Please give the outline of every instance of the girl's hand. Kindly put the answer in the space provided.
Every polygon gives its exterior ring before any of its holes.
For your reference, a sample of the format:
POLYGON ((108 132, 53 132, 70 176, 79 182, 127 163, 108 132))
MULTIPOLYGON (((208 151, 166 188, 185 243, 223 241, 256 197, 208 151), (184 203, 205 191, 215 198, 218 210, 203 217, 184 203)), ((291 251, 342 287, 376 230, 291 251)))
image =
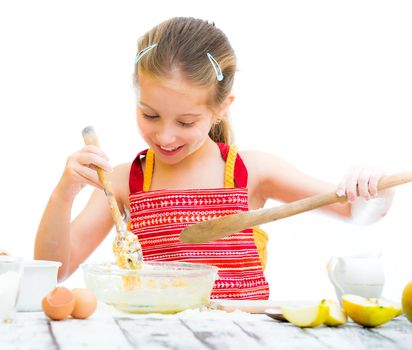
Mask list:
POLYGON ((371 224, 377 222, 387 213, 391 206, 394 195, 394 190, 390 188, 378 192, 378 183, 381 177, 385 175, 384 171, 380 169, 362 166, 357 166, 351 168, 341 181, 337 189, 336 194, 340 196, 346 195, 348 200, 351 204, 351 218, 354 223, 361 224, 371 224))
POLYGON ((378 193, 378 183, 381 177, 385 175, 385 173, 382 169, 370 167, 362 166, 353 166, 347 173, 343 178, 338 186, 336 193, 338 196, 342 196, 346 195, 349 202, 354 202, 358 195, 366 200, 383 195, 384 196, 388 195, 385 190, 380 193, 378 193))
POLYGON ((105 153, 98 147, 91 145, 87 145, 80 150, 72 154, 68 157, 62 177, 59 184, 66 194, 73 197, 87 184, 88 184, 100 189, 104 189, 101 185, 97 174, 96 167, 98 167, 110 173, 113 169, 109 162, 109 159, 105 153))

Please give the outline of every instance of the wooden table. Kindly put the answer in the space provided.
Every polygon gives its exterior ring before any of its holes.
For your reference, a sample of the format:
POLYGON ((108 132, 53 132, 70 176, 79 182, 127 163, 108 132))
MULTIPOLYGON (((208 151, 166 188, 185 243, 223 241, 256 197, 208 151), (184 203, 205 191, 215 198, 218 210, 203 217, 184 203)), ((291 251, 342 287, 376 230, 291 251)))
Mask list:
POLYGON ((351 322, 338 328, 320 327, 312 329, 301 329, 290 324, 274 320, 265 315, 251 314, 236 311, 232 313, 214 310, 202 311, 190 310, 174 315, 151 314, 147 315, 132 315, 115 312, 108 306, 101 305, 92 317, 86 320, 69 319, 62 321, 51 321, 41 312, 17 313, 14 322, 10 324, 0 324, 0 350, 19 349, 141 349, 149 350, 156 349, 246 349, 317 349, 340 349, 344 350, 361 349, 375 350, 382 349, 412 349, 412 323, 402 316, 378 328, 368 329, 351 322))

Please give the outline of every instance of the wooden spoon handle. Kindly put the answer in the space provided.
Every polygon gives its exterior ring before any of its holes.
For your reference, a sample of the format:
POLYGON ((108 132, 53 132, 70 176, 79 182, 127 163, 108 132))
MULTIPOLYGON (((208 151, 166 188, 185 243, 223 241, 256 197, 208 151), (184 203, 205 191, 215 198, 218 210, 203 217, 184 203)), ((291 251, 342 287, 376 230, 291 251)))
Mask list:
MULTIPOLYGON (((107 172, 98 167, 96 168, 98 175, 99 179, 103 187, 110 206, 112 217, 116 227, 116 232, 125 232, 126 230, 125 225, 122 219, 122 216, 118 207, 117 202, 113 193, 112 188, 112 184, 108 177, 107 172)), ((86 145, 92 145, 100 147, 98 139, 94 129, 92 126, 86 126, 82 131, 83 138, 86 145)))
MULTIPOLYGON (((324 206, 340 202, 347 202, 346 196, 338 197, 335 192, 328 193, 317 195, 292 202, 277 207, 260 209, 221 217, 213 220, 209 220, 193 225, 189 226, 182 231, 180 235, 180 241, 188 243, 199 243, 211 241, 225 237, 235 232, 239 232, 244 229, 269 222, 284 218, 324 206)), ((412 181, 412 172, 406 172, 382 177, 378 185, 378 189, 382 190, 412 181)))
MULTIPOLYGON (((250 227, 284 218, 332 204, 340 202, 344 204, 347 200, 346 196, 338 197, 334 191, 329 193, 323 194, 313 196, 292 202, 278 207, 252 211, 249 213, 253 214, 248 218, 250 227)), ((378 185, 378 190, 382 190, 399 185, 412 181, 412 173, 401 173, 388 176, 382 177, 378 185)))

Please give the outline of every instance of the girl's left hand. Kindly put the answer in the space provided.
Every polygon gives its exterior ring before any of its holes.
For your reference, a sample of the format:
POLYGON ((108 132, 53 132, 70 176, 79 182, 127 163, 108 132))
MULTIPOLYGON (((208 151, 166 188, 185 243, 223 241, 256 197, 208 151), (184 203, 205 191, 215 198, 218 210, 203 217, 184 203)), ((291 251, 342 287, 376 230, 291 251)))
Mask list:
POLYGON ((382 191, 382 193, 378 193, 378 182, 385 173, 382 169, 359 165, 351 168, 343 178, 337 188, 336 193, 338 196, 342 196, 346 195, 349 202, 354 202, 358 196, 362 197, 367 200, 377 197, 382 194, 384 196, 388 195, 387 191, 382 191))

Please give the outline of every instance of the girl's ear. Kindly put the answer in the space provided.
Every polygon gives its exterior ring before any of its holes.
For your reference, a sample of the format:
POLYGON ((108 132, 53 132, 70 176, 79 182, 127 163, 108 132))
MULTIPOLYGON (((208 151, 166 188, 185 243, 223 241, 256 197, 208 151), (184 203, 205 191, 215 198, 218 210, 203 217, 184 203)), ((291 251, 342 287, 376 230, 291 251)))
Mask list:
POLYGON ((229 108, 233 102, 235 98, 236 97, 232 94, 230 94, 220 105, 218 108, 217 119, 222 119, 226 114, 229 108))

